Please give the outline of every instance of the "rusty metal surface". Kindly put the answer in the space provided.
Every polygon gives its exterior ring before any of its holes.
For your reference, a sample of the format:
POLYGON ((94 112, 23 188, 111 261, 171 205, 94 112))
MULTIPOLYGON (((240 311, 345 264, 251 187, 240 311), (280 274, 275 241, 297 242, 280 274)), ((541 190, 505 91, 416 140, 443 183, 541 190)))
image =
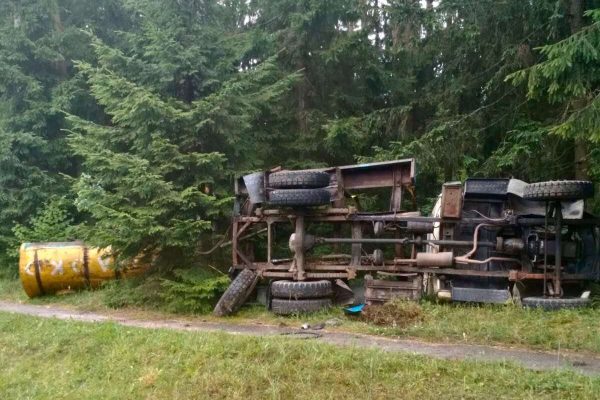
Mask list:
POLYGON ((427 273, 435 275, 456 275, 474 277, 484 277, 505 278, 509 278, 509 271, 488 271, 474 270, 455 268, 443 268, 423 267, 419 267, 408 265, 397 265, 396 270, 400 272, 415 273, 427 273))
POLYGON ((443 185, 442 190, 441 217, 444 218, 459 219, 462 214, 462 185, 459 183, 447 183, 443 185))
POLYGON ((397 298, 412 300, 418 300, 422 295, 422 276, 415 276, 413 277, 405 277, 404 280, 387 280, 365 279, 365 299, 367 304, 374 304, 383 303, 391 300, 397 298))
MULTIPOLYGON (((533 273, 522 271, 515 270, 511 270, 508 276, 510 281, 535 280, 544 280, 544 273, 533 273)), ((578 281, 583 280, 590 279, 590 277, 586 275, 582 274, 561 274, 561 281, 578 281)), ((551 280, 553 273, 549 272, 546 275, 547 280, 551 280)))
MULTIPOLYGON (((413 159, 316 169, 331 174, 328 190, 332 193, 333 207, 306 209, 271 209, 268 204, 248 205, 248 192, 242 180, 236 180, 236 209, 240 211, 234 214, 232 228, 232 263, 236 269, 251 268, 265 278, 312 279, 351 279, 361 272, 381 271, 393 274, 410 273, 472 277, 504 278, 511 281, 552 278, 556 271, 548 271, 547 275, 527 272, 528 265, 522 264, 520 258, 497 257, 519 252, 519 248, 513 251, 502 245, 499 250, 495 241, 478 240, 476 230, 473 240, 457 240, 455 234, 470 224, 512 229, 527 224, 538 224, 545 219, 506 215, 502 218, 490 219, 474 213, 462 215, 463 192, 461 183, 447 183, 442 188, 441 211, 438 217, 421 216, 418 212, 401 210, 403 203, 409 207, 406 195, 414 196, 415 163, 413 159), (357 190, 388 187, 390 193, 389 204, 383 206, 381 212, 360 212, 358 203, 346 202, 357 190), (314 224, 332 224, 331 238, 317 238, 317 244, 329 244, 334 253, 351 253, 338 257, 317 257, 310 253, 306 232, 314 224), (282 248, 279 227, 284 225, 295 233, 293 259, 288 255, 278 255, 276 250, 282 248), (242 239, 252 237, 259 228, 267 230, 266 249, 254 252, 242 239), (395 259, 387 260, 371 256, 376 249, 386 244, 393 245, 394 253, 389 245, 383 253, 395 259), (447 252, 452 250, 455 254, 423 253, 433 246, 447 252), (499 270, 491 270, 485 264, 504 263, 499 270), (423 236, 433 231, 435 226, 437 237, 423 236), (490 256, 480 256, 479 250, 490 252, 490 256), (463 248, 472 246, 474 250, 468 252, 463 248)), ((574 225, 598 224, 599 218, 568 222, 574 225)), ((591 279, 589 276, 561 274, 561 280, 591 279)))

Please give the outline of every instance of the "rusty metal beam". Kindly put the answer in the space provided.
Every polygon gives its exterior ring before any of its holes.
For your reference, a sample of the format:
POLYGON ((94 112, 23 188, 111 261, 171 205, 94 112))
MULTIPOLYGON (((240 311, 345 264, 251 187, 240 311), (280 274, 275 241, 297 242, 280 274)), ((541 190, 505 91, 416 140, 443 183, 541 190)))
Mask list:
MULTIPOLYGON (((352 234, 351 258, 350 264, 353 266, 360 266, 361 262, 362 250, 362 240, 364 240, 362 237, 363 233, 362 229, 362 225, 359 223, 353 223, 351 229, 352 234)), ((343 240, 341 239, 332 239, 335 240, 343 240)), ((337 243, 343 243, 338 241, 337 243)))
MULTIPOLYGON (((306 277, 309 279, 344 279, 349 278, 352 274, 346 273, 336 272, 338 273, 306 273, 306 277)), ((271 278, 289 278, 289 279, 293 278, 294 274, 290 272, 275 272, 265 271, 260 274, 264 277, 271 278)))
POLYGON ((305 275, 310 279, 328 279, 341 278, 341 279, 345 278, 349 278, 353 275, 352 274, 347 272, 345 273, 339 273, 335 272, 331 273, 327 272, 320 273, 310 272, 309 272, 305 275))
MULTIPOLYGON (((528 280, 543 280, 545 275, 548 280, 552 279, 554 272, 547 273, 546 275, 543 273, 533 273, 515 270, 511 270, 509 274, 509 280, 513 281, 528 280)), ((562 274, 560 280, 567 281, 592 280, 595 278, 582 274, 562 274)))
POLYGON ((294 256, 294 265, 297 273, 296 276, 297 280, 306 280, 305 271, 305 250, 304 246, 305 240, 305 230, 304 215, 298 215, 295 220, 295 234, 293 246, 295 255, 294 256))
MULTIPOLYGON (((337 215, 347 215, 353 212, 353 209, 349 208, 327 208, 321 210, 307 211, 305 214, 306 217, 328 215, 334 214, 337 215)), ((264 209, 260 211, 260 215, 271 216, 284 216, 288 217, 290 214, 289 210, 273 209, 264 209)))
POLYGON ((399 272, 424 273, 429 273, 439 275, 452 275, 475 276, 488 277, 509 278, 509 271, 488 271, 470 270, 450 268, 440 268, 418 267, 400 265, 396 265, 396 270, 399 272))
MULTIPOLYGON (((410 245, 415 244, 419 245, 426 244, 439 245, 451 247, 473 247, 473 241, 447 240, 410 239, 408 238, 316 238, 316 243, 331 244, 339 243, 350 244, 401 244, 410 245)), ((495 248, 497 243, 490 242, 479 242, 478 247, 490 247, 495 248)))
POLYGON ((236 255, 240 258, 241 258, 244 263, 247 267, 251 268, 253 264, 247 256, 238 248, 236 248, 236 255))

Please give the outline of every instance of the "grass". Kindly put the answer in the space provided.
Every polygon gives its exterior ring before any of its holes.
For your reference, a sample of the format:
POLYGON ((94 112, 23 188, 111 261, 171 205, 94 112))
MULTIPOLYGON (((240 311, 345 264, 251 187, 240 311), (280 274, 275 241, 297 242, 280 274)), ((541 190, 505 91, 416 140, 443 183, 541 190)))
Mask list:
POLYGON ((228 335, 129 328, 110 323, 89 324, 36 318, 0 313, 0 398, 13 399, 166 399, 210 398, 215 399, 422 399, 455 398, 470 399, 483 398, 564 399, 595 398, 600 392, 600 378, 584 377, 571 372, 535 372, 510 364, 448 361, 355 348, 339 348, 309 340, 283 338, 245 337, 228 335))
MULTIPOLYGON (((245 306, 239 313, 225 319, 233 323, 258 323, 298 327, 304 323, 316 323, 334 319, 339 325, 331 329, 378 335, 411 338, 433 341, 507 345, 546 350, 573 350, 600 353, 600 309, 594 308, 553 312, 524 309, 509 305, 476 305, 460 303, 440 304, 433 302, 421 302, 420 318, 409 323, 392 326, 377 326, 358 319, 345 316, 339 308, 310 315, 279 317, 274 315, 261 306, 245 306)), ((0 299, 38 304, 57 304, 87 311, 98 311, 110 313, 125 313, 129 316, 143 318, 198 318, 193 315, 169 313, 153 304, 142 307, 137 306, 120 308, 121 301, 115 301, 115 297, 120 298, 132 297, 135 292, 127 293, 127 287, 112 283, 106 290, 80 292, 59 296, 49 296, 28 300, 18 282, 13 279, 0 279, 0 299)), ((202 315, 202 319, 217 319, 210 315, 202 315)))
POLYGON ((341 310, 337 309, 313 315, 289 317, 277 317, 260 307, 245 308, 238 315, 228 318, 232 321, 256 321, 299 326, 303 323, 315 323, 334 318, 341 320, 342 324, 334 329, 385 336, 413 338, 429 341, 507 345, 545 350, 567 349, 600 353, 600 310, 596 308, 550 312, 538 310, 523 309, 515 306, 474 305, 461 303, 445 304, 421 302, 421 318, 407 325, 400 324, 396 326, 379 326, 357 319, 344 316, 341 310))
POLYGON ((22 288, 20 281, 16 278, 8 275, 0 269, 0 300, 22 301, 28 298, 22 288))

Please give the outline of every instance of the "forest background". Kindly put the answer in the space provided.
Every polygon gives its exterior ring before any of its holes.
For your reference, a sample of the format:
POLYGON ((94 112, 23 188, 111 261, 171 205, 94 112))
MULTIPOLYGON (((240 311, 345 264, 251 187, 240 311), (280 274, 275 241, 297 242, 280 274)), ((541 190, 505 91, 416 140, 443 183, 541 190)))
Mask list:
MULTIPOLYGON (((207 259, 197 256, 221 238, 230 222, 234 176, 279 165, 292 169, 415 157, 419 202, 426 212, 444 181, 478 177, 514 177, 528 181, 559 179, 600 179, 600 1, 590 0, 161 0, 3 0, 0 4, 0 266, 14 272, 20 242, 82 240, 94 246, 111 246, 123 261, 140 254, 152 254, 163 269, 172 272, 166 285, 177 285, 188 280, 182 270, 194 265, 225 267, 226 256, 207 259)), ((598 198, 589 204, 590 211, 600 211, 598 198)))

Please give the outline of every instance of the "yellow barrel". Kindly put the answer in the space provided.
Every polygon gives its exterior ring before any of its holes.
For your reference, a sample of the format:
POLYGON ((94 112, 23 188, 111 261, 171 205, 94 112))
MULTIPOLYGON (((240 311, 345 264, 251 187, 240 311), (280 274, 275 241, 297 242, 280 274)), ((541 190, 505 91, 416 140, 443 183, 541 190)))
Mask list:
POLYGON ((30 298, 46 294, 53 294, 62 290, 74 290, 86 288, 97 288, 101 282, 126 276, 138 275, 147 269, 137 263, 122 270, 114 269, 114 259, 110 253, 110 248, 104 249, 90 248, 81 242, 50 242, 48 243, 23 243, 20 248, 20 255, 19 270, 21 282, 26 293, 30 298))

